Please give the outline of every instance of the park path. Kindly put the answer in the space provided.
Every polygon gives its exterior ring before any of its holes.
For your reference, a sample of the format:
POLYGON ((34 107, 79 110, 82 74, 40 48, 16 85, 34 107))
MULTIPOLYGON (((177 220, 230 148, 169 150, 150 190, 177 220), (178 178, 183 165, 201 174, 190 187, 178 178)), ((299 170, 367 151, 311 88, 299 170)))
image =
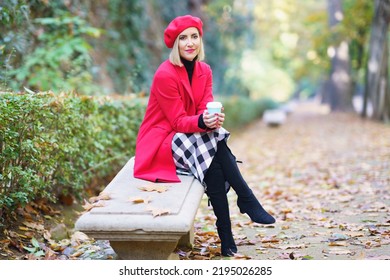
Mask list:
MULTIPOLYGON (((294 111, 288 116, 285 124, 276 128, 268 127, 260 120, 246 128, 233 132, 229 142, 231 148, 237 159, 243 161, 240 167, 249 184, 265 208, 275 216, 278 222, 270 227, 251 223, 246 215, 240 214, 236 205, 236 196, 233 191, 229 192, 233 230, 240 254, 236 257, 252 259, 313 259, 317 260, 330 259, 390 259, 390 126, 369 120, 364 120, 355 114, 337 113, 329 114, 328 108, 313 102, 305 102, 297 105, 294 111)), ((214 217, 205 197, 198 212, 195 225, 197 244, 189 258, 194 259, 213 258, 214 253, 212 243, 215 239, 214 230, 214 217)))

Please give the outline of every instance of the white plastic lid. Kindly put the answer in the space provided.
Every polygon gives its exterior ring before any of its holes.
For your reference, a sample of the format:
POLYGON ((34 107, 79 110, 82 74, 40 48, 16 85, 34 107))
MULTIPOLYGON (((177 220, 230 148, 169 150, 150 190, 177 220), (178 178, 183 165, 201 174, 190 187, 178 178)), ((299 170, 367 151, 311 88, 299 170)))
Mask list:
POLYGON ((207 104, 207 108, 222 108, 222 103, 220 102, 208 102, 207 104))

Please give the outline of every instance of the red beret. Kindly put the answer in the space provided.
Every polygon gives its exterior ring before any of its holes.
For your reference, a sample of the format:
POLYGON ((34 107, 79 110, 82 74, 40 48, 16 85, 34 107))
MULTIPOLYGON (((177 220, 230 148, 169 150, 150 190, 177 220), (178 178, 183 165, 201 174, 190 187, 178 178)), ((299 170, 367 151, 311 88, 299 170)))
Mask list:
POLYGON ((198 30, 201 37, 203 34, 202 26, 203 24, 200 18, 191 16, 192 15, 183 15, 185 16, 181 16, 177 17, 171 21, 167 27, 164 32, 164 41, 166 45, 168 48, 172 48, 177 37, 181 32, 190 27, 196 27, 198 30))

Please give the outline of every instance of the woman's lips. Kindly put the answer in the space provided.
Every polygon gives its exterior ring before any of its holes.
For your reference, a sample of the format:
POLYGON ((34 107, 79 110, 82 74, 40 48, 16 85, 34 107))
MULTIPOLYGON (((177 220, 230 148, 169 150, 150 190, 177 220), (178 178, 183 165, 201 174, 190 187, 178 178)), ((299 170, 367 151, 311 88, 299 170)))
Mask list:
POLYGON ((184 50, 188 53, 192 53, 196 50, 194 49, 193 49, 184 50))

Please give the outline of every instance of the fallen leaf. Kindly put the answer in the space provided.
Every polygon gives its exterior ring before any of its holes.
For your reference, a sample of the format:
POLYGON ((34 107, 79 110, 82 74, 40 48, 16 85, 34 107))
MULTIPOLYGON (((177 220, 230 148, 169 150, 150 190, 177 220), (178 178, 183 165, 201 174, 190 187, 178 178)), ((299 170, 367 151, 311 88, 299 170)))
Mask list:
POLYGON ((278 246, 279 248, 283 250, 292 249, 303 249, 307 247, 307 245, 305 244, 299 244, 295 245, 291 244, 290 245, 286 245, 278 246))
POLYGON ((75 231, 71 237, 71 241, 70 241, 73 246, 81 245, 83 243, 89 240, 90 240, 88 236, 82 232, 78 231, 75 231))
POLYGON ((250 256, 237 253, 235 253, 233 257, 235 259, 244 259, 249 260, 247 259, 252 259, 252 257, 250 257, 250 256))
POLYGON ((104 202, 99 200, 99 201, 93 203, 89 203, 89 202, 85 200, 85 204, 82 206, 86 211, 90 211, 92 209, 96 207, 103 207, 105 206, 104 202))
POLYGON ((356 253, 350 250, 340 249, 334 248, 333 250, 333 248, 329 250, 325 250, 325 248, 322 252, 325 254, 343 255, 353 255, 356 253))
POLYGON ((28 231, 31 229, 26 227, 20 226, 19 226, 19 229, 23 231, 28 231))
POLYGON ((25 221, 22 223, 29 228, 39 230, 39 231, 44 230, 44 226, 41 224, 31 222, 25 221))
POLYGON ((268 254, 270 251, 268 249, 264 248, 260 247, 262 248, 256 248, 256 251, 259 251, 259 253, 264 254, 268 254))
POLYGON ((76 258, 80 256, 85 252, 82 251, 77 251, 70 256, 70 257, 75 258, 76 258))
POLYGON ((27 239, 28 237, 25 235, 18 233, 16 233, 19 237, 27 239))
POLYGON ((51 233, 47 230, 45 230, 43 234, 43 236, 46 240, 50 242, 51 240, 52 242, 51 237, 51 233))
POLYGON ((210 257, 199 255, 194 255, 193 259, 196 260, 209 260, 210 258, 210 257))
POLYGON ((154 184, 152 185, 148 185, 140 187, 138 188, 143 191, 150 192, 156 191, 156 192, 160 193, 164 192, 168 190, 169 186, 167 186, 154 184))
POLYGON ((155 217, 165 215, 166 215, 170 213, 170 210, 168 209, 162 209, 150 207, 149 208, 148 206, 147 211, 151 211, 154 218, 155 217))
POLYGON ((333 233, 331 238, 328 239, 331 241, 340 241, 349 239, 350 237, 344 234, 337 233, 333 233))
POLYGON ((26 205, 25 209, 28 213, 37 214, 38 212, 30 205, 26 205))
POLYGON ((262 239, 261 240, 262 243, 279 243, 280 241, 280 239, 278 239, 273 236, 269 237, 265 237, 262 239))
POLYGON ((261 247, 259 248, 267 248, 278 249, 278 246, 277 246, 272 243, 263 243, 261 247))
POLYGON ((350 231, 352 232, 346 232, 345 234, 353 238, 354 237, 364 237, 364 233, 362 232, 354 232, 350 231))
POLYGON ((334 241, 332 242, 331 242, 327 245, 330 246, 348 246, 347 242, 345 241, 334 241))
POLYGON ((378 256, 370 256, 365 259, 374 260, 390 260, 390 255, 380 255, 378 256))
POLYGON ((110 193, 102 192, 97 196, 96 196, 89 198, 89 202, 94 203, 100 200, 110 200, 111 198, 109 194, 110 193))
POLYGON ((149 197, 146 198, 142 197, 130 197, 129 200, 130 201, 137 204, 142 203, 148 204, 151 200, 151 198, 149 197))

